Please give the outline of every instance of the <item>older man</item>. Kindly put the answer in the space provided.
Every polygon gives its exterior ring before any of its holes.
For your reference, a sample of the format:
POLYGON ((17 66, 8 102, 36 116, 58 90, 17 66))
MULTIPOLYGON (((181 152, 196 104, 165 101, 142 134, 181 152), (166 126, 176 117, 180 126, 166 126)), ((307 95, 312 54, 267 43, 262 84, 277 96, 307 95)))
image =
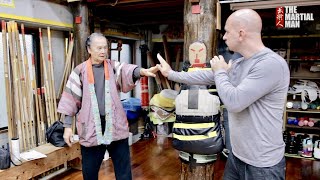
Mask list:
POLYGON ((135 87, 135 81, 142 76, 155 76, 154 72, 158 71, 156 67, 148 69, 139 68, 135 65, 117 62, 106 59, 107 47, 107 40, 102 34, 94 33, 87 38, 86 44, 87 50, 90 55, 89 59, 77 66, 70 75, 58 107, 58 112, 66 115, 64 126, 64 139, 69 146, 71 146, 70 140, 72 133, 71 126, 72 120, 72 116, 77 115, 76 122, 77 130, 81 146, 82 162, 82 172, 85 180, 97 180, 100 167, 106 150, 108 150, 114 165, 115 175, 117 180, 132 180, 130 154, 128 143, 129 132, 127 119, 119 95, 118 91, 127 92, 135 87))

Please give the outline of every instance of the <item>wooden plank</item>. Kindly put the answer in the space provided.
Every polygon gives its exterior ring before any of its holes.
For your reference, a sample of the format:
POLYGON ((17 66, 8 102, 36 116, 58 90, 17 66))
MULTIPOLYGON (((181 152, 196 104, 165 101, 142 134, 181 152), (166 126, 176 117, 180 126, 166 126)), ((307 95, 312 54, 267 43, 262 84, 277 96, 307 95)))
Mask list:
POLYGON ((23 180, 32 178, 37 176, 49 170, 65 163, 65 162, 73 160, 81 157, 80 146, 81 145, 77 142, 72 145, 72 147, 56 147, 51 144, 45 144, 41 146, 34 148, 34 150, 38 151, 47 155, 47 157, 45 158, 24 162, 19 166, 12 167, 6 170, 0 171, 0 177, 5 177, 9 180, 14 179, 23 179, 23 180))

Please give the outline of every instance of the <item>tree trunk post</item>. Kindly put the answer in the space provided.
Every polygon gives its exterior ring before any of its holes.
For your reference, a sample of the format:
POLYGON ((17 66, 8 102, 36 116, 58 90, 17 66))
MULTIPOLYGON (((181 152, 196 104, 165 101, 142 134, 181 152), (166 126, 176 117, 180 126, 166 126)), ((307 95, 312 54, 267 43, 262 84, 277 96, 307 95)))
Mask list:
MULTIPOLYGON (((189 53, 188 49, 191 44, 197 41, 204 43, 206 47, 207 51, 206 58, 207 56, 207 62, 212 59, 213 55, 217 55, 217 40, 216 33, 217 35, 216 26, 216 6, 217 0, 201 0, 195 1, 185 0, 184 5, 184 52, 183 57, 184 61, 189 60, 189 53), (200 6, 200 10, 196 13, 195 9, 199 9, 200 6), (192 8, 195 10, 192 12, 192 8)), ((181 160, 181 169, 180 180, 213 180, 214 176, 214 163, 216 160, 216 155, 194 155, 192 159, 189 154, 181 151, 179 155, 181 160)))

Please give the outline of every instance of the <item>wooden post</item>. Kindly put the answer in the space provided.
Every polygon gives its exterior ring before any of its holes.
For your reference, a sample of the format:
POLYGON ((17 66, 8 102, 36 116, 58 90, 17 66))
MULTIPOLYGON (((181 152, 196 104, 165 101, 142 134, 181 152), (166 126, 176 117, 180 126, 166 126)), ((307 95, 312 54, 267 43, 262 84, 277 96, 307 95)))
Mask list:
POLYGON ((89 30, 88 11, 88 7, 85 1, 80 1, 78 2, 74 2, 72 5, 74 19, 80 19, 80 23, 79 20, 77 23, 75 20, 74 29, 75 43, 76 51, 75 53, 76 57, 75 62, 75 66, 87 60, 88 56, 85 44, 87 38, 90 34, 89 30))
MULTIPOLYGON (((184 49, 183 60, 189 60, 189 51, 188 51, 190 44, 199 41, 204 43, 207 49, 206 57, 207 61, 211 60, 214 55, 216 55, 217 44, 216 29, 216 4, 217 0, 199 0, 199 2, 190 2, 190 0, 185 0, 184 5, 184 49), (196 13, 192 13, 192 6, 199 5, 200 7, 200 12, 196 13)), ((200 164, 193 167, 190 162, 186 161, 181 161, 181 167, 180 180, 187 180, 191 179, 204 180, 213 180, 214 174, 214 161, 210 162, 211 163, 200 164)))
POLYGON ((217 0, 200 0, 199 4, 200 6, 200 14, 193 14, 191 9, 193 4, 190 3, 189 0, 185 0, 184 9, 184 47, 185 51, 183 56, 184 60, 188 60, 189 55, 187 51, 189 47, 193 42, 198 41, 202 42, 206 45, 207 49, 207 61, 211 60, 214 54, 216 55, 217 44, 216 27, 216 4, 217 0))

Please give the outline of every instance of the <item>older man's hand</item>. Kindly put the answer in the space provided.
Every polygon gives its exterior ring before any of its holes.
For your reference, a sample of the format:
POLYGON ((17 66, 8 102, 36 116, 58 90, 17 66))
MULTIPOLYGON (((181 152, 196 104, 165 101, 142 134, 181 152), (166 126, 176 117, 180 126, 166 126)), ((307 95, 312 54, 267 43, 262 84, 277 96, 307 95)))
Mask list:
POLYGON ((140 74, 141 76, 145 76, 156 77, 156 74, 155 73, 159 71, 158 67, 156 66, 152 67, 151 67, 148 69, 141 68, 140 70, 140 74))
POLYGON ((164 58, 158 53, 157 55, 158 61, 159 59, 160 64, 157 64, 158 69, 160 70, 163 76, 168 77, 169 73, 172 69, 169 64, 164 60, 166 59, 162 59, 164 58))

